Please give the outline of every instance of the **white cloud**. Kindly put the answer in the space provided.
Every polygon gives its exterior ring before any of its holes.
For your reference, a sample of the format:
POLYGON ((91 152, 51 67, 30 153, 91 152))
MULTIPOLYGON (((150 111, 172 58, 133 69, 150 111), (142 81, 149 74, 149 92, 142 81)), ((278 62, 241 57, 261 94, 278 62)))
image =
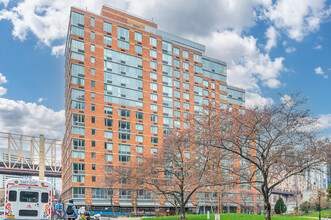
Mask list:
POLYGON ((42 105, 38 105, 35 103, 29 103, 22 101, 17 101, 1 98, 0 99, 0 131, 9 132, 13 132, 22 134, 39 136, 39 134, 44 134, 48 138, 56 138, 62 140, 64 132, 65 118, 64 119, 65 112, 64 110, 58 111, 54 111, 42 105))
POLYGON ((0 84, 3 84, 8 82, 5 76, 1 73, 0 74, 0 84))
POLYGON ((51 54, 57 57, 63 56, 65 51, 65 45, 61 45, 57 46, 53 46, 52 49, 51 54))
MULTIPOLYGON (((5 76, 1 73, 0 74, 0 85, 3 84, 7 83, 8 82, 5 76)), ((0 87, 0 96, 2 96, 6 94, 7 90, 7 89, 1 86, 0 87)))
POLYGON ((323 75, 324 73, 324 72, 321 67, 318 67, 314 69, 316 74, 318 74, 323 75))
POLYGON ((281 102, 284 106, 289 108, 290 107, 291 107, 295 104, 292 99, 292 97, 286 94, 284 95, 280 98, 281 102))
POLYGON ((269 97, 265 98, 260 95, 256 93, 252 93, 248 92, 246 94, 246 107, 249 108, 253 108, 259 106, 263 106, 270 105, 274 104, 274 100, 270 98, 269 97))
POLYGON ((318 67, 314 69, 315 73, 315 74, 323 76, 323 78, 327 79, 328 77, 328 75, 326 75, 321 67, 318 67))
POLYGON ((273 26, 272 26, 268 28, 265 34, 268 40, 267 41, 265 48, 268 52, 269 51, 274 47, 277 46, 277 40, 278 34, 276 30, 273 26))
POLYGON ((285 49, 285 52, 288 53, 292 53, 296 51, 296 48, 292 47, 289 47, 285 49))
POLYGON ((7 90, 6 88, 0 86, 0 96, 2 96, 6 94, 7 90))
POLYGON ((313 48, 313 49, 317 50, 321 50, 322 49, 322 45, 318 45, 313 48))
POLYGON ((4 5, 6 8, 9 2, 9 0, 0 0, 0 5, 1 3, 4 4, 4 5))
POLYGON ((265 16, 273 22, 274 26, 280 30, 284 30, 289 37, 298 41, 302 41, 306 35, 319 29, 320 24, 325 21, 325 18, 329 16, 331 12, 331 8, 325 8, 326 0, 279 0, 274 4, 269 6, 265 12, 265 16))
POLYGON ((214 32, 211 37, 195 39, 206 45, 207 54, 211 56, 227 62, 228 66, 228 80, 229 84, 240 87, 251 92, 260 92, 260 88, 259 83, 271 88, 278 88, 281 84, 278 78, 280 76, 280 72, 284 70, 283 62, 283 58, 279 57, 272 60, 269 55, 261 52, 257 46, 257 39, 252 36, 245 36, 241 37, 238 33, 228 31, 222 32, 214 32))
POLYGON ((322 115, 321 115, 318 117, 319 127, 321 130, 331 128, 331 114, 324 114, 322 115))
POLYGON ((45 102, 45 99, 41 97, 36 101, 39 103, 43 102, 44 100, 45 102))

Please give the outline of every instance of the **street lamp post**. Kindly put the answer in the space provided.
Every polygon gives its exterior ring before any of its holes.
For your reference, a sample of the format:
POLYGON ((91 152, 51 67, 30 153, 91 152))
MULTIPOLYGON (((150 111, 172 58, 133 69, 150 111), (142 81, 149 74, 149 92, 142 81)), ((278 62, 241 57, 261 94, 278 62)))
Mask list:
POLYGON ((321 192, 318 193, 319 203, 319 220, 321 220, 321 207, 320 202, 321 196, 321 192))

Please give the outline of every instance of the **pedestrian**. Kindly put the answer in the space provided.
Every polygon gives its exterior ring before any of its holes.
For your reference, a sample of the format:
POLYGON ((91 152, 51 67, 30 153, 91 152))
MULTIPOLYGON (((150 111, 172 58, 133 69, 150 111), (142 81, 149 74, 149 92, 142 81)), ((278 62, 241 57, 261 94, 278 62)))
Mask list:
POLYGON ((67 220, 72 219, 70 220, 75 219, 76 219, 77 215, 76 208, 74 204, 73 205, 73 200, 69 200, 69 202, 66 207, 64 219, 69 219, 67 220))

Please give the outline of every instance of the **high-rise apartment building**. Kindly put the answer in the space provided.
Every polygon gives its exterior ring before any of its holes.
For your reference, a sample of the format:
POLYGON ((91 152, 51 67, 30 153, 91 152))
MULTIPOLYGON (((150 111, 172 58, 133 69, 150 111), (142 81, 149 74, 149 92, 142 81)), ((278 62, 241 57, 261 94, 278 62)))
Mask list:
MULTIPOLYGON (((66 128, 62 152, 63 160, 62 189, 64 202, 74 198, 76 205, 92 205, 96 207, 110 206, 105 177, 112 170, 112 166, 124 166, 140 159, 142 155, 154 155, 162 145, 162 137, 173 127, 184 128, 183 119, 194 112, 202 112, 202 105, 211 105, 232 111, 244 111, 245 91, 227 84, 227 63, 205 56, 205 46, 158 29, 157 24, 122 11, 116 10, 107 6, 103 6, 100 15, 76 8, 71 8, 66 47, 65 79, 66 117, 66 128)), ((130 207, 130 197, 125 190, 118 189, 117 194, 114 198, 114 204, 118 207, 130 207)), ((149 194, 141 193, 140 200, 150 200, 149 194)), ((231 210, 238 211, 233 204, 231 210)), ((153 208, 156 203, 151 203, 153 208)))

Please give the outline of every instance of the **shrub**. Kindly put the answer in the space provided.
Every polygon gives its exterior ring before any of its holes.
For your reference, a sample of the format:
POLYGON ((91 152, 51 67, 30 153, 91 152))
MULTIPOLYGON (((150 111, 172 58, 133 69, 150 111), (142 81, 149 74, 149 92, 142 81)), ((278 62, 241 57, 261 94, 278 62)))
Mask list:
POLYGON ((282 198, 279 198, 275 205, 275 210, 276 214, 281 214, 286 212, 287 208, 282 198))

